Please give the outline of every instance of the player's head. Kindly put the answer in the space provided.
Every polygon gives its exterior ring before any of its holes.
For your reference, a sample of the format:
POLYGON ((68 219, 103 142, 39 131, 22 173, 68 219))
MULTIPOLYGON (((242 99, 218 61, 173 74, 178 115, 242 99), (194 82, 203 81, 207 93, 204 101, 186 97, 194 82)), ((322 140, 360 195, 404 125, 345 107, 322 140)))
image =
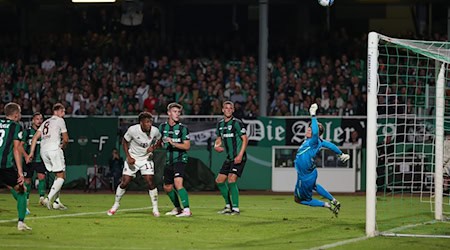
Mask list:
POLYGON ((4 108, 4 111, 6 118, 17 122, 21 119, 21 108, 19 104, 13 102, 7 103, 4 108))
POLYGON ((230 101, 225 101, 224 103, 223 101, 222 107, 222 111, 225 117, 228 118, 232 117, 234 110, 234 103, 230 101))
MULTIPOLYGON (((306 136, 307 138, 311 138, 312 136, 312 130, 311 126, 309 126, 306 131, 306 136)), ((324 132, 324 128, 322 124, 320 123, 318 123, 319 132, 319 136, 321 136, 324 132)))
POLYGON ((37 126, 35 127, 40 127, 43 122, 43 115, 39 112, 35 112, 32 117, 32 125, 37 126))
POLYGON ((63 118, 65 114, 65 109, 64 105, 60 103, 56 103, 55 105, 54 103, 52 110, 53 110, 53 114, 61 118, 63 118))
POLYGON ((153 120, 153 117, 151 113, 147 112, 141 112, 138 116, 138 118, 141 128, 144 132, 149 132, 151 128, 153 120))
POLYGON ((182 105, 179 104, 174 102, 175 103, 172 103, 168 104, 167 109, 167 113, 169 117, 169 120, 171 120, 175 122, 177 122, 180 120, 181 112, 183 108, 182 105))

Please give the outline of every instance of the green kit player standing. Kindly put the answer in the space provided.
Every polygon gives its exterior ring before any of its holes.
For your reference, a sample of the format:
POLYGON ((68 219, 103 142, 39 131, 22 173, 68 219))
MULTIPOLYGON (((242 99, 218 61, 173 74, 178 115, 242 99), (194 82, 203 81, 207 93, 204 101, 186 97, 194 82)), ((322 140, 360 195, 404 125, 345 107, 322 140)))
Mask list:
MULTIPOLYGON (((39 181, 38 186, 39 202, 42 206, 45 197, 46 187, 46 179, 45 181, 46 173, 46 169, 39 152, 40 152, 40 139, 36 146, 36 157, 30 162, 26 164, 24 168, 25 184, 27 188, 27 202, 29 205, 29 196, 31 189, 31 183, 34 172, 37 172, 37 177, 39 181)), ((32 139, 34 135, 43 122, 43 116, 40 112, 35 112, 32 117, 32 123, 30 127, 24 131, 24 134, 22 140, 22 144, 25 150, 24 155, 25 159, 28 159, 28 155, 30 150, 32 139)))
POLYGON ((4 106, 4 111, 6 118, 5 120, 0 119, 0 183, 6 186, 10 191, 17 202, 18 218, 18 222, 17 229, 20 231, 33 230, 24 223, 27 206, 26 197, 26 189, 24 186, 24 177, 22 165, 22 148, 21 144, 22 134, 22 130, 21 126, 18 122, 21 118, 21 109, 19 105, 11 102, 4 106))
POLYGON ((177 103, 170 103, 167 108, 167 112, 169 117, 167 122, 163 123, 158 127, 162 135, 163 146, 166 150, 166 165, 164 169, 164 189, 175 207, 172 211, 166 213, 166 215, 174 215, 177 217, 188 217, 192 216, 189 206, 188 194, 183 185, 183 181, 188 158, 187 152, 190 148, 189 132, 187 127, 179 121, 182 109, 181 105, 177 103))
POLYGON ((215 151, 220 152, 226 151, 227 157, 222 166, 216 179, 216 183, 225 201, 225 208, 218 213, 222 214, 240 215, 239 204, 239 190, 237 184, 238 177, 241 177, 246 161, 246 150, 248 142, 248 138, 246 134, 246 128, 241 120, 233 117, 234 105, 232 101, 225 101, 223 104, 222 111, 224 115, 224 118, 218 122, 216 132, 217 137, 214 146, 215 151))

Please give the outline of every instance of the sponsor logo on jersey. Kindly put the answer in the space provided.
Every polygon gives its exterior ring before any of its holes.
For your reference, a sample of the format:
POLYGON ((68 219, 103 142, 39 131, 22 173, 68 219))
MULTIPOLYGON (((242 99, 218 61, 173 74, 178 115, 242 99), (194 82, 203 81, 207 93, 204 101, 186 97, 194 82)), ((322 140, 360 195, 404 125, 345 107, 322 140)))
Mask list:
POLYGON ((234 134, 232 133, 227 133, 222 135, 224 136, 222 137, 226 138, 230 138, 234 137, 234 134))

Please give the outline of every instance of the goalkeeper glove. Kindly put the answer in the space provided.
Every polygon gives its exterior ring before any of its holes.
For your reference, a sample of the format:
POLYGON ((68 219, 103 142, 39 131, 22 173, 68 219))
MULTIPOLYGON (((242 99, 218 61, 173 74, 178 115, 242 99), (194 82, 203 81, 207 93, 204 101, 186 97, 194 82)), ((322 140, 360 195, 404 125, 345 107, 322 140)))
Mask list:
POLYGON ((339 159, 344 163, 350 159, 350 155, 343 153, 340 155, 339 154, 339 159))
POLYGON ((316 114, 317 108, 318 110, 318 106, 315 102, 314 104, 312 104, 309 110, 311 116, 315 116, 316 114))

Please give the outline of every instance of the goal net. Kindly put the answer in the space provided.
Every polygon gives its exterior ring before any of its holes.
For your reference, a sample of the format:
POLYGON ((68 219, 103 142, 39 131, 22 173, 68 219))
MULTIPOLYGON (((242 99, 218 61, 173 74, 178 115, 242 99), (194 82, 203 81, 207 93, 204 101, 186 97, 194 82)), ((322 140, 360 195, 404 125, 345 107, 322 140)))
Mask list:
POLYGON ((368 87, 367 164, 366 231, 368 236, 384 235, 389 236, 440 237, 450 238, 450 224, 445 221, 450 212, 450 201, 449 197, 450 179, 446 165, 450 152, 445 152, 445 144, 450 145, 450 75, 449 71, 450 55, 450 42, 421 41, 392 38, 372 32, 369 36, 368 47, 368 87))

